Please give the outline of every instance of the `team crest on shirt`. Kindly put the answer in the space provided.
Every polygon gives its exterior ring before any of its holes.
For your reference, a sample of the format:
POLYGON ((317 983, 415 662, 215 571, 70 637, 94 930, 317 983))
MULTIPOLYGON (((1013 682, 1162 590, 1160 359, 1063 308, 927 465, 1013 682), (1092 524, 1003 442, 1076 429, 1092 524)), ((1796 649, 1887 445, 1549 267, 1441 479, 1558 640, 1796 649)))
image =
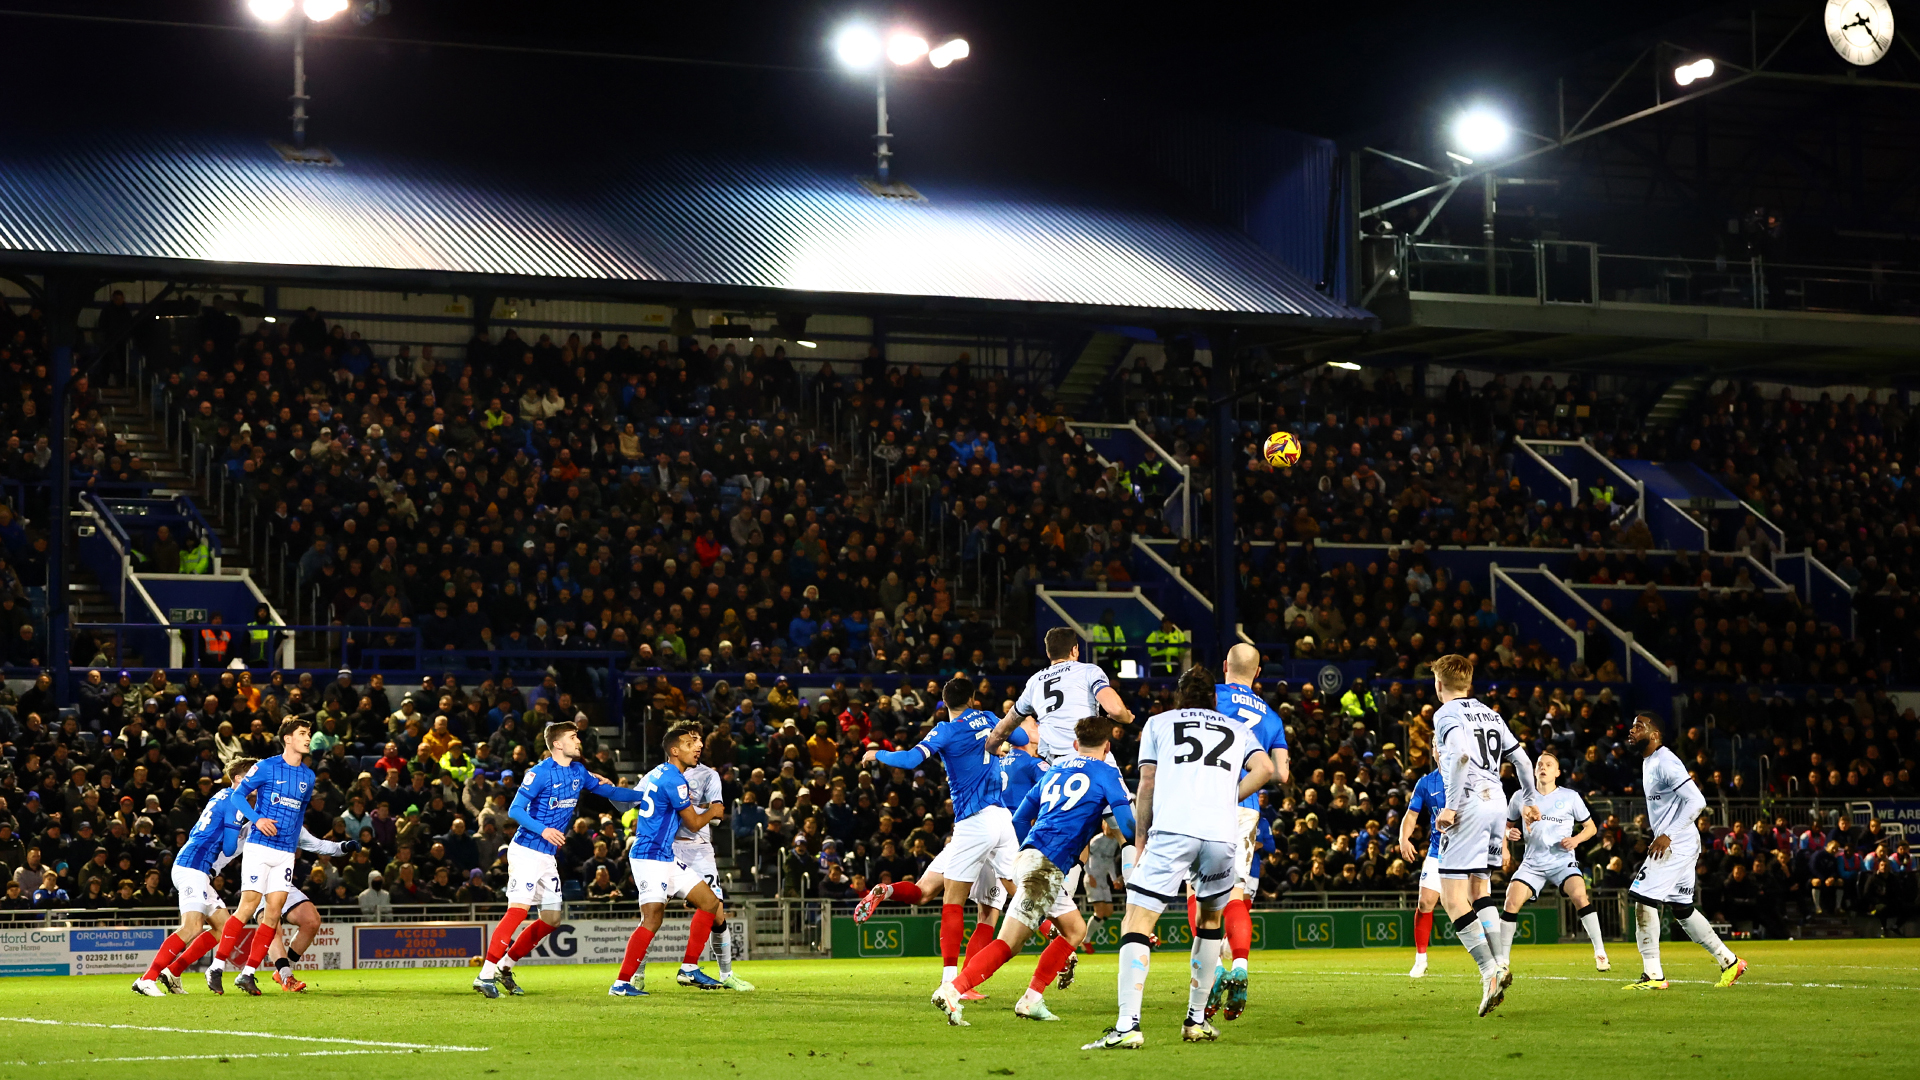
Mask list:
POLYGON ((684 783, 678 786, 678 796, 684 799, 689 797, 689 787, 684 783))

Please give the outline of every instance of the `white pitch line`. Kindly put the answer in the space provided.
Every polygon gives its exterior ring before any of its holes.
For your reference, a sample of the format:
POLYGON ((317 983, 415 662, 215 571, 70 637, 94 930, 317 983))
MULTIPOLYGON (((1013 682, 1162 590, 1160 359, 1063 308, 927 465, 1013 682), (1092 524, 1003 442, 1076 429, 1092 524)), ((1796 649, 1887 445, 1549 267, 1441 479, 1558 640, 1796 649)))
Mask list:
POLYGON ((65 1026, 104 1029, 273 1039, 287 1041, 385 1048, 410 1051, 479 1052, 489 1051, 489 1047, 451 1046, 402 1042, 360 1040, 344 1038, 304 1036, 255 1031, 190 1029, 165 1026, 149 1026, 0 1016, 0 1021, 49 1026, 65 1026))
POLYGON ((326 1050, 291 1053, 244 1053, 181 1055, 164 1055, 125 1057, 89 1057, 85 1058, 37 1061, 19 1060, 0 1063, 25 1066, 55 1066, 85 1064, 176 1061, 197 1060, 277 1059, 369 1055, 411 1055, 417 1053, 439 1052, 440 1048, 433 1050, 326 1050))
MULTIPOLYGON (((1740 985, 1794 988, 1828 988, 1866 990, 1920 991, 1920 986, 1896 986, 1811 982, 1773 982, 1742 979, 1740 985)), ((1415 981, 1401 972, 1330 971, 1293 971, 1274 969, 1253 969, 1254 973, 1305 978, 1320 976, 1349 976, 1399 978, 1415 981)), ((1523 972, 1518 973, 1519 979, 1541 981, 1577 981, 1618 983, 1624 987, 1626 982, 1603 976, 1534 975, 1523 972)), ((1672 984, 1715 985, 1716 980, 1668 979, 1672 984)), ((1431 972, 1425 978, 1479 978, 1468 974, 1431 972)))

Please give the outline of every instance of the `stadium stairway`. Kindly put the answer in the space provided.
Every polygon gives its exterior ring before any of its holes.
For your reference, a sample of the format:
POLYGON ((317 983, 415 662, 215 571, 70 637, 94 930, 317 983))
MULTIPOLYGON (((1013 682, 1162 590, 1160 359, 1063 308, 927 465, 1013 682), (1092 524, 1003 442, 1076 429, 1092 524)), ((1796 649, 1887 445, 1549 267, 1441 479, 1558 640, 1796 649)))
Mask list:
POLYGON ((1126 333, 1101 330, 1091 334, 1058 389, 1056 397, 1061 411, 1068 416, 1079 416, 1090 402, 1096 398, 1132 347, 1133 338, 1126 333))
MULTIPOLYGON (((162 430, 156 425, 150 412, 139 405, 133 387, 104 387, 100 392, 102 415, 113 431, 132 446, 136 454, 148 464, 147 475, 156 486, 154 496, 184 495, 192 499, 213 528, 221 546, 222 568, 247 568, 253 562, 245 546, 237 541, 236 522, 219 518, 218 500, 210 498, 204 484, 196 483, 180 453, 169 446, 162 430)), ((288 598, 274 596, 270 588, 274 575, 257 572, 256 582, 278 609, 288 598)))
POLYGON ((1698 396, 1710 383, 1709 377, 1691 376, 1679 379, 1670 384, 1650 409, 1647 419, 1650 426, 1657 428, 1670 427, 1685 415, 1698 396))

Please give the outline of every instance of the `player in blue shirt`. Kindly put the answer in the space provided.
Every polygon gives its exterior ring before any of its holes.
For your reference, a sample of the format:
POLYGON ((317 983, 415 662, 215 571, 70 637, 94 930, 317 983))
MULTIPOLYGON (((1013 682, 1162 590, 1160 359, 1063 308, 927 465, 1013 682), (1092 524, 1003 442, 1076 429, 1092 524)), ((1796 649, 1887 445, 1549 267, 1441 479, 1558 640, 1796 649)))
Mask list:
MULTIPOLYGON (((178 896, 181 919, 178 929, 163 940, 144 976, 133 984, 134 991, 148 997, 183 992, 178 975, 171 970, 182 956, 187 957, 186 964, 177 965, 183 970, 215 945, 229 918, 223 901, 210 882, 213 871, 224 856, 231 856, 239 846, 241 816, 227 805, 233 794, 233 784, 257 763, 253 758, 240 758, 229 764, 225 776, 228 786, 213 793, 176 856, 172 868, 172 882, 178 896)), ((218 972, 209 975, 210 988, 219 981, 218 972)))
POLYGON ((1009 809, 1000 803, 1000 773, 987 741, 1001 718, 973 707, 975 687, 970 680, 957 676, 943 687, 943 698, 949 717, 912 748, 900 751, 867 750, 861 762, 911 770, 937 755, 946 772, 955 821, 953 836, 917 882, 875 885, 855 907, 852 918, 863 923, 879 903, 892 900, 918 905, 939 891, 943 902, 940 940, 943 960, 943 984, 957 976, 964 922, 964 905, 976 882, 988 874, 1011 894, 1014 856, 1018 846, 1009 809))
POLYGON ((508 812, 518 827, 508 848, 509 881, 506 896, 510 905, 490 937, 482 967, 471 987, 487 998, 498 998, 501 988, 516 996, 524 993, 513 976, 513 967, 562 922, 563 896, 554 853, 562 845, 583 794, 595 794, 614 802, 639 802, 643 794, 616 785, 590 772, 582 762, 579 727, 572 720, 549 723, 542 733, 550 755, 526 771, 508 812), (535 906, 541 913, 531 927, 518 929, 535 906))
MULTIPOLYGON (((730 937, 723 903, 698 873, 674 861, 673 846, 681 824, 694 833, 722 815, 717 806, 697 807, 683 771, 697 764, 703 749, 702 728, 695 722, 679 722, 668 728, 663 743, 666 760, 640 780, 635 790, 639 795, 629 859, 642 913, 641 922, 630 937, 618 978, 608 990, 611 996, 644 996, 645 952, 663 920, 666 901, 683 897, 689 906, 713 915, 712 933, 717 949, 729 950, 730 937)), ((686 983, 704 990, 723 990, 723 983, 703 973, 686 983)))
POLYGON ((224 929, 215 959, 224 963, 234 955, 249 919, 259 910, 259 924, 245 953, 245 962, 234 986, 253 997, 261 994, 253 975, 279 931, 282 910, 293 882, 294 858, 316 774, 303 763, 311 745, 312 723, 302 718, 284 720, 277 733, 282 743, 282 754, 259 761, 234 787, 228 805, 254 826, 241 858, 242 897, 237 910, 224 929))
MULTIPOLYGON (((1430 841, 1421 866, 1414 933, 1417 958, 1408 976, 1418 979, 1426 974, 1434 910, 1439 900, 1441 830, 1434 827, 1433 820, 1446 805, 1445 781, 1441 771, 1435 768, 1422 776, 1415 784, 1400 823, 1399 853, 1410 864, 1420 857, 1411 839, 1423 820, 1430 841)), ((1483 878, 1472 878, 1477 894, 1484 895, 1491 885, 1482 886, 1483 878)))
POLYGON ((1043 921, 1052 919, 1060 931, 1040 956, 1032 982, 1014 1007, 1015 1016, 1040 1021, 1058 1020, 1045 1006, 1042 994, 1085 937, 1088 928, 1067 888, 1067 869, 1075 865, 1092 837, 1103 830, 1103 818, 1111 812, 1119 830, 1130 843, 1135 826, 1129 795, 1118 769, 1105 760, 1111 724, 1104 716, 1090 716, 1076 723, 1072 755, 1055 761, 1013 813, 1015 828, 1022 833, 1022 846, 1014 862, 1018 888, 996 938, 970 958, 959 977, 944 982, 933 998, 954 1026, 965 1026, 961 995, 981 983, 1005 963, 1043 921))
MULTIPOLYGON (((1224 931, 1233 967, 1219 967, 1204 1013, 1209 1020, 1224 1006, 1226 1020, 1238 1019, 1246 1005, 1252 929, 1250 896, 1257 892, 1261 793, 1256 791, 1240 803, 1236 852, 1237 879, 1223 913, 1224 931)), ((1216 684, 1216 711, 1245 724, 1253 734, 1255 747, 1268 753, 1273 762, 1276 779, 1283 784, 1289 780, 1289 758, 1284 721, 1254 689, 1253 682, 1260 669, 1260 654, 1252 645, 1238 643, 1229 650, 1223 672, 1225 683, 1216 684)), ((1190 927, 1198 924, 1197 900, 1190 891, 1188 901, 1190 927)))

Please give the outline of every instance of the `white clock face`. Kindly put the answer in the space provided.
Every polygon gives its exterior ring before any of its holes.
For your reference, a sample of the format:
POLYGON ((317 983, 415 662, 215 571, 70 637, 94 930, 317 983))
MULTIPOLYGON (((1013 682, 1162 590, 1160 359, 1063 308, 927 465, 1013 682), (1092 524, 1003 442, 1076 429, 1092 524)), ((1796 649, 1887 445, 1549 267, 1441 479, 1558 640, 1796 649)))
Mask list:
POLYGON ((1825 29, 1830 42, 1840 56, 1854 65, 1865 66, 1873 64, 1883 58, 1892 44, 1894 28, 1892 9, 1889 0, 1828 0, 1824 15, 1825 29))

